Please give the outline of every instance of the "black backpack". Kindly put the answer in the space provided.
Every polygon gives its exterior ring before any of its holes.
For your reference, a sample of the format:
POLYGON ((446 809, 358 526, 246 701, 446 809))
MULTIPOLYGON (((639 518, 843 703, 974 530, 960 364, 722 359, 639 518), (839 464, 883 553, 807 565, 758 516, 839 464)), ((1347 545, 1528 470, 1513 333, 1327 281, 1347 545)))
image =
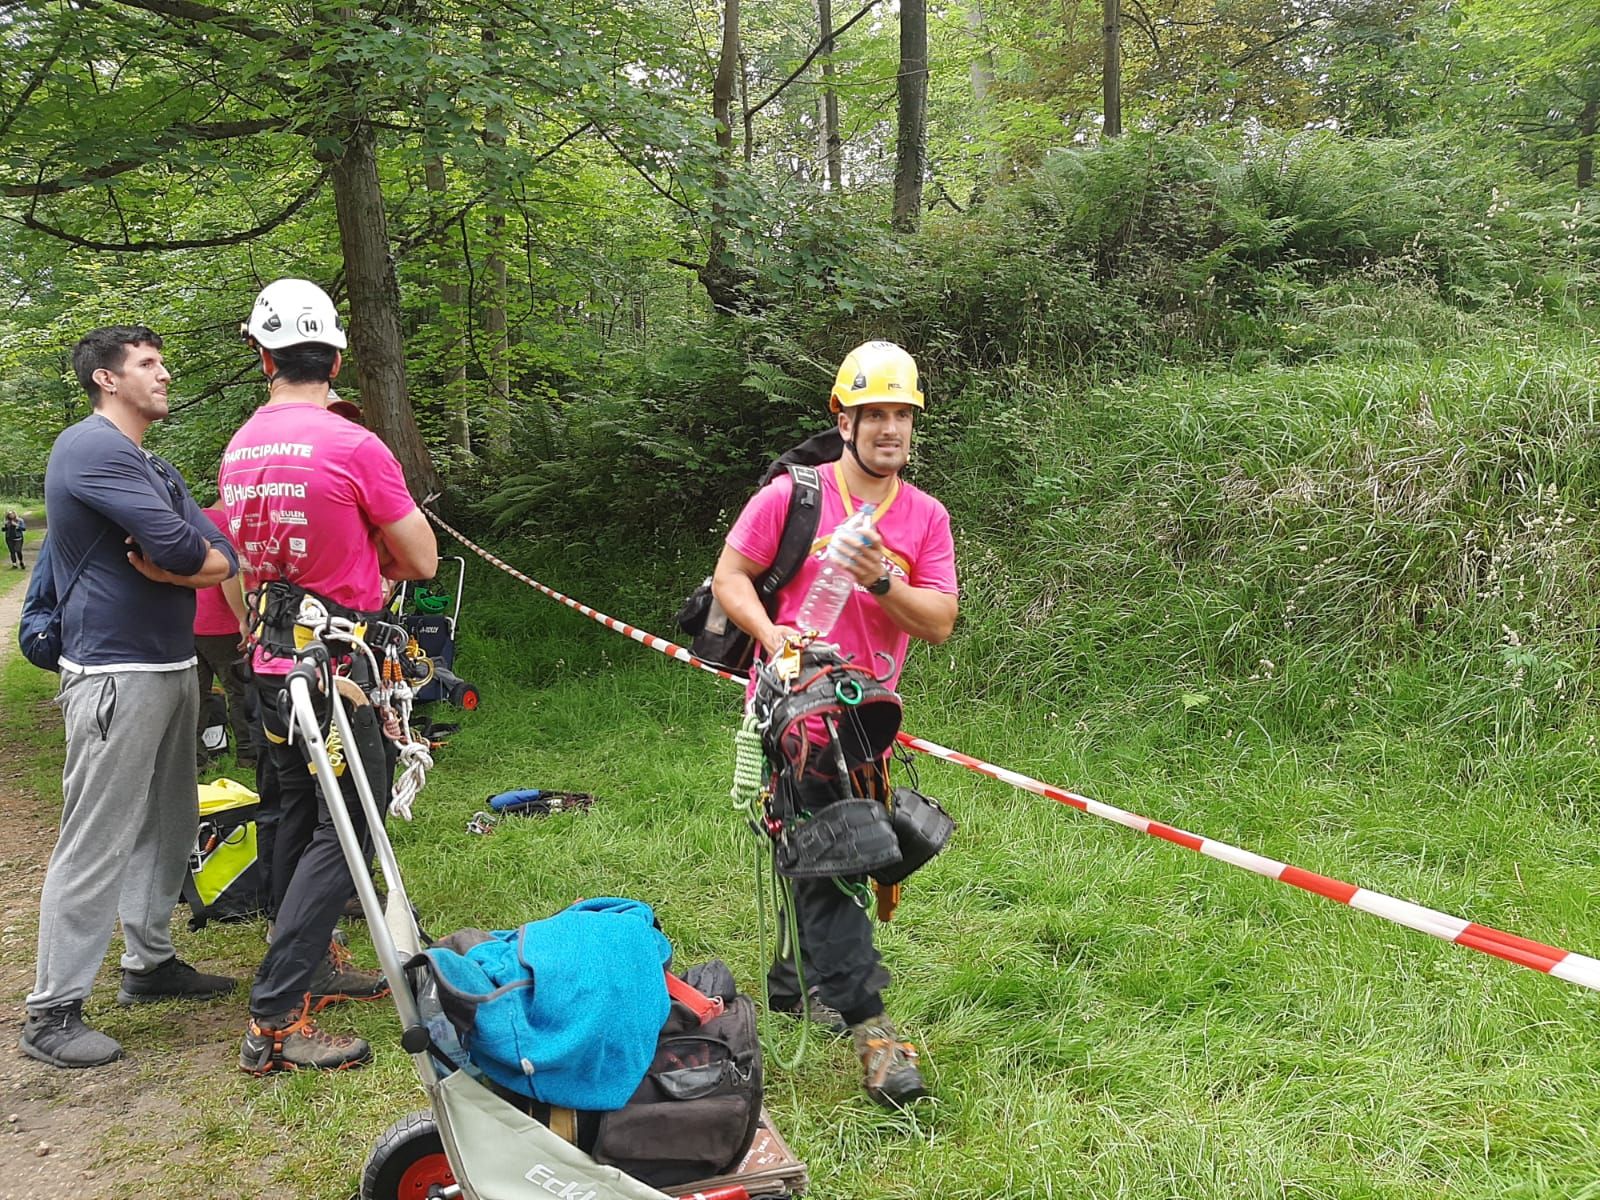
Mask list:
POLYGON ((761 1050, 753 1000, 737 991, 732 974, 720 960, 687 969, 682 978, 694 989, 720 1002, 713 1013, 699 1012, 675 997, 648 1072, 624 1108, 601 1114, 578 1114, 578 1144, 602 1164, 610 1164, 657 1188, 671 1188, 736 1170, 751 1145, 760 1121, 763 1087, 761 1050))
MULTIPOLYGON (((517 984, 507 984, 486 995, 465 994, 450 983, 427 952, 414 956, 405 966, 425 1010, 438 1006, 440 1017, 429 1021, 430 1051, 445 1070, 468 1069, 498 1097, 544 1124, 601 1163, 611 1165, 656 1188, 670 1188, 737 1170, 754 1140, 760 1123, 763 1094, 762 1058, 753 1000, 738 990, 732 973, 719 959, 695 966, 668 980, 670 1008, 644 1076, 622 1108, 606 1111, 559 1109, 487 1079, 481 1068, 485 1048, 497 1059, 508 1053, 504 1046, 477 1046, 477 1009, 480 1004, 507 1003, 517 984)), ((433 946, 460 953, 491 935, 471 929, 456 932, 433 946)), ((530 969, 527 987, 537 986, 530 969)))
MULTIPOLYGON (((839 459, 844 447, 836 427, 817 435, 790 449, 771 463, 759 484, 762 488, 787 470, 795 484, 774 562, 756 583, 756 590, 769 616, 776 612, 777 592, 795 576, 805 559, 816 536, 820 515, 820 484, 816 467, 839 459)), ((697 658, 711 665, 737 674, 748 671, 754 656, 754 640, 730 620, 713 595, 709 576, 686 598, 675 619, 678 627, 691 636, 689 648, 697 658)))

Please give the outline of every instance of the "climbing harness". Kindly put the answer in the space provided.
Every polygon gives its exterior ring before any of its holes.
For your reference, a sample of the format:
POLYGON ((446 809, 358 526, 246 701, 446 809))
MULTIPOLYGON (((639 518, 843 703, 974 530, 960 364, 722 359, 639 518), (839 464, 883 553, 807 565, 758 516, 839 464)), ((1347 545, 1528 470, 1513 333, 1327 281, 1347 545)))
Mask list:
POLYGON ((791 644, 771 661, 759 664, 743 724, 736 733, 732 795, 735 809, 758 838, 756 874, 760 954, 767 959, 767 893, 780 920, 777 936, 778 956, 794 961, 803 1019, 799 1046, 790 1066, 797 1065, 806 1052, 811 996, 805 980, 793 883, 796 878, 830 879, 865 909, 872 896, 863 876, 901 861, 889 813, 883 801, 857 788, 854 778, 875 769, 892 748, 900 724, 901 700, 877 675, 845 658, 831 644, 811 641, 791 644), (801 779, 832 778, 839 795, 812 810, 802 796, 801 779))
MULTIPOLYGON (((252 639, 273 654, 292 658, 315 640, 330 650, 315 659, 324 694, 332 694, 336 675, 358 688, 375 709, 383 735, 398 746, 398 772, 391 793, 389 811, 410 822, 413 802, 425 784, 427 771, 433 766, 429 745, 410 726, 417 682, 431 675, 431 660, 414 650, 415 643, 403 628, 380 619, 380 615, 352 610, 284 581, 272 581, 249 594, 251 609, 257 617, 252 639)), ((291 743, 295 737, 295 725, 289 721, 291 743)))

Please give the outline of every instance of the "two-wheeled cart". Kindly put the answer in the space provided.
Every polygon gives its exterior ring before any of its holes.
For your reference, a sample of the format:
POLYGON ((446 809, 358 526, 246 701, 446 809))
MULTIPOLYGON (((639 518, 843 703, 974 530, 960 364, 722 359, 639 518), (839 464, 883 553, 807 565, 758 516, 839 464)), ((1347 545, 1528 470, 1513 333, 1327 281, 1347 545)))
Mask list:
POLYGON ((588 1200, 764 1200, 800 1196, 806 1188, 806 1172, 764 1114, 755 1141, 736 1172, 662 1192, 611 1166, 603 1165, 460 1068, 440 1043, 453 1035, 435 995, 415 985, 404 964, 422 950, 424 940, 377 803, 362 767, 348 707, 336 685, 327 641, 349 640, 352 658, 363 657, 354 633, 330 621, 301 653, 287 680, 286 697, 293 735, 302 740, 323 792, 400 1020, 402 1046, 411 1056, 429 1106, 400 1119, 381 1136, 362 1173, 360 1200, 588 1200), (386 903, 379 901, 354 824, 335 780, 326 742, 329 727, 338 732, 388 891, 386 903), (328 714, 328 726, 318 719, 319 694, 328 714))

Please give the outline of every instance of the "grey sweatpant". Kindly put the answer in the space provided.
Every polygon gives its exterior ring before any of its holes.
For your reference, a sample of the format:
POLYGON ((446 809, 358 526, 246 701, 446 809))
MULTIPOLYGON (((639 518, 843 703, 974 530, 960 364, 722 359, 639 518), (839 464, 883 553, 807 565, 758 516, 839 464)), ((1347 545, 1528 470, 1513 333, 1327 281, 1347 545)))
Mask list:
POLYGON ((159 965, 175 954, 169 927, 197 830, 195 738, 198 702, 192 667, 163 671, 128 671, 99 674, 64 673, 57 702, 65 718, 67 748, 63 778, 64 805, 59 838, 49 863, 41 898, 36 985, 25 1004, 34 1012, 87 997, 120 916, 127 950, 120 962, 125 969, 143 970, 159 965))

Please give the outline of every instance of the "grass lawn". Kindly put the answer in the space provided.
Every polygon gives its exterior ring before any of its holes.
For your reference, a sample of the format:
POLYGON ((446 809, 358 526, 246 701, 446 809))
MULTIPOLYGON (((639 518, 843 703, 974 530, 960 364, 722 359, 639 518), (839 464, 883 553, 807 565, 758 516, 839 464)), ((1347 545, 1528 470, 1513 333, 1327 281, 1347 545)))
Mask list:
MULTIPOLYGON (((797 1068, 778 1064, 797 1049, 792 1027, 769 1021, 768 1107, 811 1170, 816 1197, 1367 1197, 1600 1197, 1600 1013, 1593 993, 1363 915, 925 758, 921 782, 961 823, 950 850, 916 877, 880 944, 896 977, 889 1007, 919 1047, 939 1101, 914 1115, 883 1114, 864 1099, 845 1043, 814 1040, 797 1068)), ((751 835, 737 824, 727 797, 738 692, 712 678, 656 656, 511 583, 492 582, 463 640, 460 670, 482 688, 486 702, 441 753, 414 823, 393 830, 409 885, 431 931, 505 926, 551 913, 578 897, 620 893, 652 902, 683 963, 720 955, 750 990, 761 981, 751 835), (595 792, 590 813, 506 821, 488 838, 468 834, 465 822, 492 792, 525 785, 595 792)), ((1442 741, 1382 727, 1299 745, 1221 729, 1179 744, 1171 727, 1115 727, 975 704, 939 694, 940 656, 922 651, 909 667, 908 730, 1123 807, 1384 892, 1582 952, 1600 951, 1595 860, 1600 837, 1591 730, 1573 728, 1512 757, 1465 762, 1442 741)), ((371 1004, 330 1018, 375 1040, 378 1061, 366 1071, 259 1083, 227 1070, 189 1086, 193 1134, 208 1151, 157 1165, 154 1195, 186 1194, 237 1163, 264 1168, 288 1194, 325 1200, 349 1197, 373 1137, 421 1099, 389 1007, 371 1004)), ((28 785, 47 795, 58 772, 56 735, 28 728, 48 680, 14 658, 3 677, 4 727, 28 785)), ((199 958, 248 970, 259 951, 259 929, 215 926, 181 943, 199 958)), ((132 1045, 161 1034, 150 1016, 107 1012, 107 1030, 132 1045)), ((159 1158, 159 1148, 128 1136, 118 1152, 159 1158)))

